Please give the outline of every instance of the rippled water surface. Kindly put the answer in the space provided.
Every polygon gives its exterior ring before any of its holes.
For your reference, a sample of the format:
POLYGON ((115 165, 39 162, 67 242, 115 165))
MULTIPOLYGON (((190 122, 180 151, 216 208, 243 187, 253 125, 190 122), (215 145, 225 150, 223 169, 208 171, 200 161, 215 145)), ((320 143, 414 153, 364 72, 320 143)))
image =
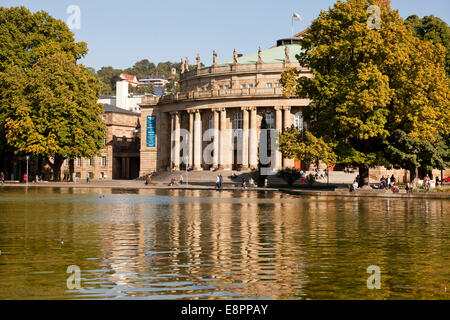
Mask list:
POLYGON ((364 198, 304 197, 266 193, 200 191, 67 189, 33 189, 5 188, 0 190, 0 299, 279 299, 450 299, 450 200, 415 200, 364 198), (81 268, 81 290, 68 290, 67 285, 67 267, 75 264, 81 268), (381 268, 381 290, 367 290, 367 268, 374 264, 381 268))

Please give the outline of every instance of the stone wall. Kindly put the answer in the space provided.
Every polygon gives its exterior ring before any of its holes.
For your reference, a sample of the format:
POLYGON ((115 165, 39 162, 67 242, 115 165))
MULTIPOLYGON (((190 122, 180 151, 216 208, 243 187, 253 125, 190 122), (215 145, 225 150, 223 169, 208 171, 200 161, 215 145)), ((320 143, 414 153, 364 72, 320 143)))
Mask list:
MULTIPOLYGON (((95 156, 91 163, 90 159, 83 158, 74 160, 74 172, 78 179, 85 179, 89 173, 95 179, 113 180, 114 169, 120 159, 115 157, 114 150, 114 137, 120 138, 135 138, 136 136, 135 130, 139 123, 139 114, 106 112, 102 117, 106 125, 106 146, 100 152, 101 156, 95 156), (106 165, 102 165, 102 157, 106 157, 106 165)), ((69 173, 69 162, 67 159, 62 166, 61 174, 63 179, 65 173, 69 173)), ((123 153, 119 156, 130 156, 139 157, 139 152, 130 152, 129 154, 123 153)))

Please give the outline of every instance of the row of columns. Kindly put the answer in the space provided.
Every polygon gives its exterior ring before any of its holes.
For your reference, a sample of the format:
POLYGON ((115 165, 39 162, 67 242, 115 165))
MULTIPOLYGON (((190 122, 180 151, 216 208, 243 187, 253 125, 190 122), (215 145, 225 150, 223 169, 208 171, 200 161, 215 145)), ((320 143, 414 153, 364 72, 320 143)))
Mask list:
MULTIPOLYGON (((233 147, 231 130, 227 130, 227 112, 226 108, 216 108, 212 109, 213 115, 213 133, 214 131, 212 167, 222 170, 232 170, 233 147)), ((243 107, 241 110, 243 114, 242 143, 242 170, 255 169, 258 167, 257 107, 243 107)), ((189 152, 187 164, 196 171, 202 171, 203 143, 203 134, 201 110, 198 109, 194 110, 187 110, 189 117, 189 152)), ((181 136, 180 132, 181 126, 181 117, 180 112, 173 112, 171 115, 171 148, 172 152, 171 157, 172 166, 174 170, 179 170, 181 162, 180 154, 181 136)), ((280 134, 284 126, 289 128, 292 124, 290 107, 275 107, 275 128, 280 134)), ((283 159, 280 151, 276 150, 274 169, 280 169, 283 167, 293 167, 295 161, 291 159, 283 159)))

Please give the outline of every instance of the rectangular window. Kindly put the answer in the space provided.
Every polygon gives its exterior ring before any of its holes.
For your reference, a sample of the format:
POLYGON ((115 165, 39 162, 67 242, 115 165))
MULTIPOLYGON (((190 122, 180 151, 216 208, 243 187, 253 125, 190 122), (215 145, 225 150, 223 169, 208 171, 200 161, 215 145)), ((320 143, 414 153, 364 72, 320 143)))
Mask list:
POLYGON ((273 86, 273 84, 271 83, 267 83, 267 88, 272 88, 273 86))
POLYGON ((102 157, 102 166, 105 167, 106 167, 107 163, 107 157, 102 157))
POLYGON ((82 166, 82 160, 79 156, 79 158, 77 158, 77 166, 80 167, 82 166))
POLYGON ((89 166, 93 166, 94 164, 94 159, 92 158, 90 159, 89 160, 89 166))
POLYGON ((253 84, 249 84, 248 86, 249 88, 253 88, 255 86, 253 84))
POLYGON ((247 85, 246 84, 242 84, 241 87, 241 89, 246 89, 247 87, 247 85))
POLYGON ((276 88, 277 86, 277 88, 281 86, 280 83, 276 83, 275 86, 276 88))

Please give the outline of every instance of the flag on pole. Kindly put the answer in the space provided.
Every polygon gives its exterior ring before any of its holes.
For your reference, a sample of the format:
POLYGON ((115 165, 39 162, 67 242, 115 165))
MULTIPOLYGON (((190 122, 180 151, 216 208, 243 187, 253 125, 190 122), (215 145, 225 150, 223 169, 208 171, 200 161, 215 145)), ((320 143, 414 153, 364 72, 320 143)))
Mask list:
POLYGON ((293 19, 297 21, 302 21, 302 17, 298 13, 294 12, 293 15, 293 19))

